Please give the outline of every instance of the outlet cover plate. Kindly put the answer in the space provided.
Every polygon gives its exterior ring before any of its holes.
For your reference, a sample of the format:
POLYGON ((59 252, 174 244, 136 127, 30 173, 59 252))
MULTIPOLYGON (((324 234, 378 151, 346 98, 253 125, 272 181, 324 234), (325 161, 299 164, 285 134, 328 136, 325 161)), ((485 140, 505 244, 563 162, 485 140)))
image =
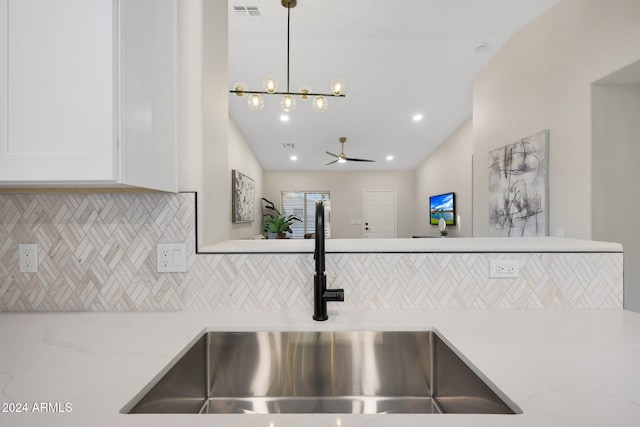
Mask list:
POLYGON ((490 278, 518 278, 520 274, 520 260, 506 260, 490 260, 490 278))
POLYGON ((187 272, 186 253, 186 243, 163 243, 161 244, 157 244, 157 272, 187 272))
POLYGON ((34 273, 38 272, 38 257, 37 244, 19 244, 19 258, 20 272, 25 272, 34 273))

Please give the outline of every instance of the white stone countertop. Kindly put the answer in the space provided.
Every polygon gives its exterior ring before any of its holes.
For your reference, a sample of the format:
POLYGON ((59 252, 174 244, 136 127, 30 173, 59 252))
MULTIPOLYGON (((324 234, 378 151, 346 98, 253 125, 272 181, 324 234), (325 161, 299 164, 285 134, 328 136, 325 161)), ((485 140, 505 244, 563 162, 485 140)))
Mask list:
MULTIPOLYGON (((409 238, 387 239, 326 239, 326 252, 331 253, 360 252, 373 253, 380 252, 384 253, 403 252, 470 252, 474 253, 489 252, 507 253, 512 252, 623 252, 623 247, 620 243, 602 242, 578 239, 550 237, 518 238, 462 238, 449 237, 445 238, 409 238)), ((219 253, 276 253, 280 252, 301 253, 311 253, 314 249, 314 240, 294 239, 266 239, 262 240, 230 240, 201 248, 202 252, 219 253)))
POLYGON ((250 311, 184 312, 0 314, 0 426, 84 427, 89 426, 258 426, 262 427, 391 426, 537 426, 635 426, 640 421, 640 314, 620 310, 558 311, 545 310, 459 311, 351 311, 330 310, 328 322, 314 322, 307 312, 264 312, 250 311), (435 327, 482 372, 524 411, 517 415, 462 415, 450 414, 400 415, 126 415, 118 412, 131 399, 197 335, 206 327, 222 330, 422 330, 435 327), (60 412, 33 412, 33 404, 58 404, 60 412), (10 402, 28 404, 28 413, 8 413, 10 402))

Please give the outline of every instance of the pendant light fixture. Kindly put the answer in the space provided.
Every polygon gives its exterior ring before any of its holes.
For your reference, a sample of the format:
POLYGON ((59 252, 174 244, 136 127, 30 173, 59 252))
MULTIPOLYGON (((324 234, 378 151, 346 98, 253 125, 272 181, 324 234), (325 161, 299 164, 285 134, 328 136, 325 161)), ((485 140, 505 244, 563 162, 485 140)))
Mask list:
POLYGON ((264 103, 263 95, 278 95, 282 96, 280 103, 282 110, 286 112, 290 112, 294 110, 297 102, 296 97, 300 102, 305 103, 311 100, 311 105, 314 111, 319 112, 324 112, 328 107, 327 97, 345 97, 346 84, 344 80, 338 77, 331 82, 331 88, 329 93, 316 93, 307 85, 300 86, 297 92, 291 92, 289 84, 290 70, 290 17, 291 9, 297 5, 297 0, 281 0, 281 5, 287 9, 287 68, 286 91, 278 91, 278 81, 271 75, 266 76, 263 81, 263 91, 255 91, 249 90, 246 84, 237 82, 229 92, 235 94, 239 98, 244 98, 246 95, 249 108, 256 111, 262 110, 264 103))

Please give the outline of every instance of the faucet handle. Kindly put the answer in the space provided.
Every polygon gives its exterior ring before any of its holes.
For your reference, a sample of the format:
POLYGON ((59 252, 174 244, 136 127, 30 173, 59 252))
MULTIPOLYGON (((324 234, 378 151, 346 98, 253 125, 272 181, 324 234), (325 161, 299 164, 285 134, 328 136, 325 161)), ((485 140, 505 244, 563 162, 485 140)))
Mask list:
POLYGON ((323 296, 323 300, 326 301, 344 302, 344 290, 340 288, 341 289, 328 289, 324 292, 323 296))

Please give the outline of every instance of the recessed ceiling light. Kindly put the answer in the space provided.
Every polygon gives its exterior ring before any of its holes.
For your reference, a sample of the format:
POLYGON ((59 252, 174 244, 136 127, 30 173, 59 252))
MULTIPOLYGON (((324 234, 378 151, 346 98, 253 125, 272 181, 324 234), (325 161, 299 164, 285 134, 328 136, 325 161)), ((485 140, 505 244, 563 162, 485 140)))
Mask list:
POLYGON ((413 117, 413 121, 421 121, 423 119, 423 115, 421 114, 415 114, 413 117))
POLYGON ((293 161, 297 161, 298 159, 299 158, 295 155, 291 155, 293 156, 290 156, 290 160, 293 161))
POLYGON ((388 155, 386 158, 387 161, 390 161, 394 159, 394 156, 392 155, 388 155))
POLYGON ((289 121, 289 116, 287 115, 281 115, 280 118, 281 121, 285 122, 289 121))

